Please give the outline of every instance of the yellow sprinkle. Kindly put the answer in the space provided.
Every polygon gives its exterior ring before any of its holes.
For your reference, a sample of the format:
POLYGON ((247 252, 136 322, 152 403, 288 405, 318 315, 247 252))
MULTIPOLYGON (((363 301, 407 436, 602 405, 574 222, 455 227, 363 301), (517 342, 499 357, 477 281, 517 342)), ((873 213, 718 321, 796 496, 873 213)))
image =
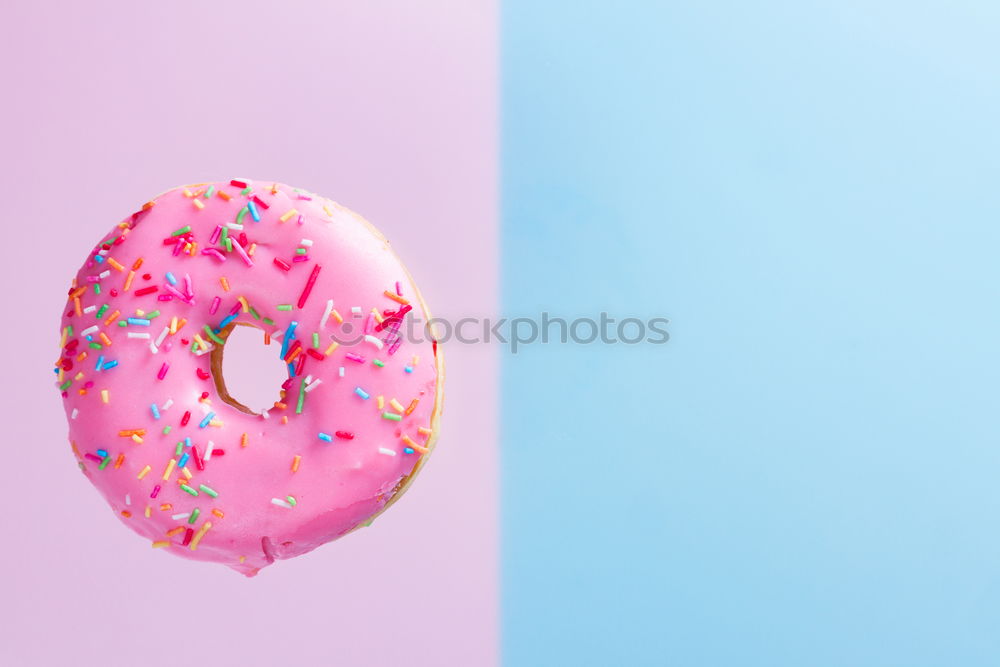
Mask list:
POLYGON ((333 309, 332 311, 331 309, 331 316, 339 323, 337 324, 341 324, 345 321, 341 315, 337 309, 333 309))
POLYGON ((256 250, 257 245, 256 242, 252 242, 247 250, 247 254, 249 257, 253 257, 256 250))
MULTIPOLYGON (((82 372, 78 372, 74 377, 75 380, 78 381, 84 377, 83 373, 82 372)), ((77 358, 79 359, 77 360, 83 360, 81 359, 77 358)), ((87 357, 82 357, 85 358, 87 357)))
POLYGON ((163 481, 168 481, 176 465, 176 459, 171 458, 168 463, 162 477, 163 481))
POLYGON ((132 434, 131 439, 138 444, 142 444, 144 442, 143 441, 142 437, 137 434, 132 434))
POLYGON ((242 312, 245 313, 249 312, 249 305, 247 301, 244 296, 239 296, 238 299, 242 307, 242 312))
POLYGON ((194 334, 193 338, 198 344, 201 349, 206 350, 209 348, 208 344, 201 338, 199 334, 194 334))
POLYGON ((101 389, 101 394, 102 402, 106 404, 110 403, 109 402, 109 391, 106 389, 102 390, 101 389))
POLYGON ((192 551, 197 549, 197 547, 201 540, 208 531, 212 526, 212 522, 206 521, 199 529, 195 534, 190 544, 190 548, 192 551))
POLYGON ((324 356, 328 356, 339 347, 339 343, 335 341, 328 346, 324 352, 324 356))
POLYGON ((298 213, 296 209, 293 208, 281 216, 279 219, 280 222, 284 223, 298 213))
POLYGON ((221 285, 224 290, 224 291, 229 292, 230 288, 228 280, 226 277, 221 277, 220 280, 221 285))
POLYGON ((204 208, 204 204, 202 202, 200 198, 194 198, 192 201, 196 208, 200 210, 204 208))
POLYGON ((291 468, 292 473, 297 472, 300 463, 301 457, 300 455, 295 455, 292 461, 291 468))
POLYGON ((183 192, 184 196, 189 198, 193 197, 193 194, 186 186, 183 190, 183 192))
POLYGON ((333 217, 333 213, 328 206, 324 204, 323 207, 324 212, 330 217, 332 218, 333 217))
POLYGON ((240 556, 239 559, 239 563, 242 564, 245 562, 246 558, 246 556, 240 556))
POLYGON ((171 318, 169 327, 169 331, 171 335, 176 334, 177 328, 177 317, 175 316, 171 318))
POLYGON ((150 518, 151 514, 151 507, 147 504, 144 511, 144 515, 146 518, 150 518))
POLYGON ((186 479, 190 480, 193 476, 190 470, 186 465, 185 467, 181 469, 183 475, 186 479))
POLYGON ((396 412, 401 413, 405 412, 405 407, 394 398, 390 400, 390 405, 396 412))
POLYGON ((137 478, 141 480, 142 479, 149 473, 151 469, 151 465, 146 465, 138 474, 137 478))
POLYGON ((170 542, 166 540, 161 540, 157 541, 152 541, 152 548, 161 548, 169 546, 170 542))
POLYGON ((419 364, 420 359, 419 355, 414 355, 411 360, 411 366, 415 366, 419 364))
POLYGON ((376 308, 372 308, 371 312, 374 317, 379 324, 383 323, 383 319, 384 319, 376 308))
POLYGON ((380 411, 384 409, 384 403, 385 405, 384 397, 380 395, 377 398, 377 406, 380 411))

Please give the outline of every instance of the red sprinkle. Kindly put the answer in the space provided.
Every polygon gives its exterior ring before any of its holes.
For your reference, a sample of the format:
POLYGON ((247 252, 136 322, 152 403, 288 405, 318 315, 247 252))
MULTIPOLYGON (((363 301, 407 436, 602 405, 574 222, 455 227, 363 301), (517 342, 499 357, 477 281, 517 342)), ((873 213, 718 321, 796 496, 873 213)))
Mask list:
POLYGON ((195 463, 197 469, 200 471, 205 469, 204 462, 199 452, 197 445, 193 445, 192 450, 192 457, 195 463))
POLYGON ((182 542, 182 546, 188 546, 192 540, 194 531, 192 528, 187 528, 182 542))
POLYGON ((215 456, 220 456, 225 455, 225 451, 221 449, 213 449, 212 451, 212 455, 215 456))
POLYGON ((184 415, 182 417, 181 422, 181 426, 186 426, 190 420, 191 415, 190 411, 185 411, 184 415))
POLYGON ((243 188, 244 188, 248 187, 248 183, 242 180, 234 179, 232 180, 231 180, 230 184, 236 187, 243 188))
POLYGON ((297 306, 302 309, 308 297, 312 290, 315 283, 321 267, 318 263, 314 266, 303 291, 298 301, 297 306))
POLYGON ((274 264, 280 268, 285 271, 290 271, 291 265, 279 258, 275 257, 273 260, 274 264))
POLYGON ((349 440, 354 438, 354 434, 351 432, 338 430, 335 433, 336 436, 340 438, 349 440))
POLYGON ((203 380, 206 380, 210 378, 210 374, 206 371, 202 370, 201 368, 197 368, 196 371, 198 377, 203 380))
POLYGON ((135 296, 142 296, 148 294, 154 293, 158 291, 158 287, 154 285, 142 288, 135 291, 135 296))
POLYGON ((307 354, 312 357, 320 361, 326 360, 323 354, 312 348, 307 349, 307 354))

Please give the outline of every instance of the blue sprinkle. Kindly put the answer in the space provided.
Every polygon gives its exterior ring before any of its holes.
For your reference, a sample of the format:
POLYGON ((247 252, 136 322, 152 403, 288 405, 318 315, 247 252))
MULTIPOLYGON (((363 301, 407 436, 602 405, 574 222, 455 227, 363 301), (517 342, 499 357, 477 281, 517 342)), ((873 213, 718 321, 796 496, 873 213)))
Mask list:
POLYGON ((180 457, 178 463, 178 467, 183 468, 186 464, 190 458, 190 454, 186 452, 180 457))
POLYGON ((252 218, 255 222, 259 222, 261 218, 260 214, 254 202, 250 200, 247 205, 252 218))
POLYGON ((215 416, 215 412, 209 412, 199 424, 199 428, 205 428, 211 421, 215 416))
POLYGON ((97 449, 97 454, 103 458, 108 456, 108 451, 103 449, 97 449))
POLYGON ((98 263, 103 263, 105 260, 103 256, 101 255, 95 255, 94 260, 98 263))
POLYGON ((177 284, 177 280, 175 276, 170 272, 168 271, 165 275, 166 280, 172 285, 176 285, 177 284))
POLYGON ((158 406, 154 403, 150 406, 154 419, 159 420, 161 416, 160 413, 158 406))
POLYGON ((355 389, 355 393, 362 398, 366 400, 370 398, 370 394, 369 394, 360 387, 356 387, 355 389))
POLYGON ((226 317, 219 323, 217 333, 223 329, 227 325, 238 317, 239 313, 235 314, 232 314, 226 317))
POLYGON ((297 377, 296 376, 296 375, 293 363, 288 363, 287 365, 289 374, 291 378, 297 377))
POLYGON ((410 373, 414 372, 413 371, 413 368, 410 366, 408 365, 404 367, 405 372, 410 373))
POLYGON ((102 368, 104 361, 104 359, 103 354, 101 357, 100 355, 95 366, 95 371, 100 371, 102 368))
POLYGON ((127 318, 128 324, 134 325, 145 326, 149 326, 151 323, 150 319, 131 317, 127 318))
POLYGON ((287 353, 290 343, 294 338, 295 332, 298 322, 296 321, 291 321, 283 337, 282 346, 280 351, 279 358, 284 359, 287 353))
POLYGON ((319 439, 324 441, 327 442, 332 442, 332 438, 333 437, 328 434, 321 432, 318 435, 319 439))
POLYGON ((188 448, 192 447, 192 442, 190 437, 185 437, 184 440, 184 446, 188 448))
POLYGON ((109 361, 104 364, 103 369, 106 370, 114 367, 118 365, 120 361, 116 360, 111 360, 113 361, 109 361))
POLYGON ((404 447, 404 450, 403 450, 405 454, 413 454, 414 452, 414 450, 412 448, 408 447, 404 447))

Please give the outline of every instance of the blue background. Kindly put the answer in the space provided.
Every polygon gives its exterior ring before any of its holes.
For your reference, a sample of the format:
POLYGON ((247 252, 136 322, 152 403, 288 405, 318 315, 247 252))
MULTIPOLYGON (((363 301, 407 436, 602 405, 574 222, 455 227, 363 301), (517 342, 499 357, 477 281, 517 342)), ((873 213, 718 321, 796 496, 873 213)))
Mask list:
POLYGON ((1000 4, 983 2, 541 2, 504 0, 502 17, 503 305, 508 316, 557 315, 669 316, 672 339, 666 346, 533 346, 505 358, 503 370, 503 499, 504 659, 509 665, 1000 665, 1000 509, 997 399, 998 199, 1000 4))

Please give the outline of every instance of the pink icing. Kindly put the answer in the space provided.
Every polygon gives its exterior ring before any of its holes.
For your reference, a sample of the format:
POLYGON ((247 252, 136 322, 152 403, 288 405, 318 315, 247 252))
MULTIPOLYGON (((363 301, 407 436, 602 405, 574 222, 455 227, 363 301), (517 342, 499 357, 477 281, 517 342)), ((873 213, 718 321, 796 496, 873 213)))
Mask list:
POLYGON ((433 446, 441 404, 441 362, 437 345, 425 335, 414 341, 393 333, 400 318, 429 317, 414 282, 382 236, 359 216, 327 199, 280 184, 246 182, 253 190, 244 195, 241 181, 181 187, 166 192, 115 227, 91 253, 76 276, 62 320, 62 348, 57 370, 75 454, 83 471, 125 524, 160 548, 187 558, 223 563, 249 576, 276 560, 303 554, 368 522, 403 490, 433 446), (286 385, 285 401, 261 415, 248 414, 222 401, 210 373, 212 336, 229 314, 268 333, 275 356, 280 356, 283 335, 293 321, 298 323, 287 353, 294 367, 305 364, 286 385), (311 388, 297 412, 301 383, 310 375, 311 388), (187 321, 170 333, 171 319, 187 321), (321 323, 331 299, 335 310, 321 323), (314 347, 313 332, 320 334, 319 348, 314 347), (334 335, 343 343, 330 350, 334 335))

